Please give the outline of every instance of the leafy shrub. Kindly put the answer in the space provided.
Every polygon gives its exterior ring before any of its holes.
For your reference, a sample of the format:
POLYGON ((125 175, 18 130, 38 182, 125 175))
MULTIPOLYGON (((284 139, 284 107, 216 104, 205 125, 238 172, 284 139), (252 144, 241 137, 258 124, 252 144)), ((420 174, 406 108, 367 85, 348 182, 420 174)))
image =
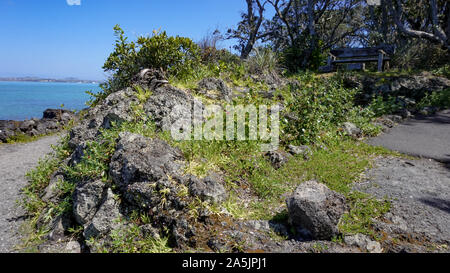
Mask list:
POLYGON ((371 103, 368 107, 373 112, 376 117, 388 114, 391 114, 402 108, 395 97, 391 96, 387 97, 386 99, 381 96, 378 96, 374 97, 371 103))
POLYGON ((450 65, 448 64, 445 65, 434 70, 433 73, 434 74, 438 76, 447 77, 445 78, 450 78, 450 65))
POLYGON ((288 94, 292 94, 287 100, 287 107, 288 111, 293 118, 284 121, 284 133, 289 136, 288 141, 293 141, 299 144, 305 144, 315 142, 322 131, 326 131, 330 127, 337 126, 346 121, 353 106, 353 101, 356 90, 354 89, 349 90, 344 88, 341 81, 339 81, 335 78, 326 79, 322 78, 315 78, 313 74, 308 73, 301 76, 302 87, 300 88, 290 85, 288 94))
POLYGON ((168 72, 168 74, 181 78, 188 77, 200 62, 200 50, 198 45, 188 38, 178 36, 174 37, 168 36, 166 32, 153 32, 153 36, 149 37, 139 36, 136 42, 128 42, 124 32, 118 24, 114 28, 116 39, 115 49, 108 58, 103 67, 106 72, 112 72, 112 78, 102 86, 106 94, 108 94, 116 90, 129 86, 132 78, 142 69, 147 68, 151 68, 162 69, 168 72))
POLYGON ((431 106, 445 108, 450 108, 450 88, 437 92, 433 92, 430 94, 426 94, 424 98, 416 105, 419 109, 424 107, 431 106))

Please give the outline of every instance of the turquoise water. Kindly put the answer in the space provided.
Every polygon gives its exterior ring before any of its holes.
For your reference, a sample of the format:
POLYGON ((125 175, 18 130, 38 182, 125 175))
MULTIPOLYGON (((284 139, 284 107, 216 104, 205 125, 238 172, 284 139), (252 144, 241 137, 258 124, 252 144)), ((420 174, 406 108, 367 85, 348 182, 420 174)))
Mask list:
POLYGON ((23 120, 33 118, 42 118, 43 111, 49 108, 61 108, 61 105, 64 104, 64 109, 73 110, 80 110, 87 107, 85 103, 90 99, 89 95, 84 92, 88 90, 97 93, 100 89, 97 84, 60 83, 21 82, 0 82, 0 120, 23 120))

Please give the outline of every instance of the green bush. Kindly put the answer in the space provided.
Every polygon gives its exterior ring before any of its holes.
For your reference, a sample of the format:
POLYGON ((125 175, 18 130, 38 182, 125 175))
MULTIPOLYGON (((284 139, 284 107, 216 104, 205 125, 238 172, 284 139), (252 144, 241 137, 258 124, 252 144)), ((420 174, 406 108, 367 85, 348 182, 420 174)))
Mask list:
POLYGON ((429 106, 439 107, 442 108, 450 108, 450 88, 443 90, 439 92, 433 92, 430 94, 426 94, 426 96, 418 103, 417 107, 420 109, 429 106))
POLYGON ((368 107, 374 114, 377 117, 388 114, 391 114, 401 109, 401 105, 397 101, 396 97, 390 96, 386 98, 383 98, 383 96, 375 96, 372 101, 368 107))
POLYGON ((434 75, 445 77, 450 79, 450 64, 447 64, 445 65, 434 70, 433 69, 433 74, 436 74, 434 75))
POLYGON ((112 92, 129 86, 133 77, 141 70, 145 68, 151 68, 162 69, 172 76, 179 78, 188 77, 200 63, 200 47, 188 38, 178 36, 174 37, 168 36, 166 32, 158 32, 154 31, 153 36, 149 37, 139 36, 136 42, 128 42, 124 32, 118 24, 114 28, 116 39, 115 49, 108 58, 103 67, 104 71, 112 74, 111 79, 106 83, 102 85, 106 95, 112 92))
POLYGON ((288 136, 287 141, 302 144, 314 143, 320 135, 321 131, 327 131, 331 127, 338 126, 347 120, 350 112, 353 107, 353 102, 356 89, 347 90, 342 86, 342 82, 335 78, 326 79, 324 78, 315 78, 313 74, 307 73, 300 77, 302 84, 301 88, 290 86, 288 94, 291 94, 287 101, 287 110, 293 118, 284 120, 283 129, 285 134, 283 135, 288 136))

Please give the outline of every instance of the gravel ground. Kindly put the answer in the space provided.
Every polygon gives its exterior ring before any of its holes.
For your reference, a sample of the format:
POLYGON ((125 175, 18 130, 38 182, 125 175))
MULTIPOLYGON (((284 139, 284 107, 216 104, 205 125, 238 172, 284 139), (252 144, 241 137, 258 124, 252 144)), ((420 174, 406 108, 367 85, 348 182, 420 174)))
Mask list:
POLYGON ((43 138, 31 143, 21 144, 6 144, 0 145, 0 236, 0 253, 13 252, 16 245, 20 243, 20 226, 23 220, 24 213, 22 209, 18 206, 16 201, 20 198, 20 191, 27 183, 25 175, 28 171, 37 165, 39 159, 52 151, 51 144, 57 144, 59 137, 55 135, 43 138))
POLYGON ((356 189, 370 194, 380 199, 382 199, 386 197, 392 201, 392 208, 390 213, 385 217, 389 220, 385 223, 380 223, 380 228, 390 233, 396 233, 400 235, 412 235, 416 238, 424 239, 432 243, 449 245, 450 241, 450 169, 444 164, 428 159, 408 160, 397 158, 382 158, 377 160, 375 167, 367 172, 365 182, 359 183, 355 186, 356 189))

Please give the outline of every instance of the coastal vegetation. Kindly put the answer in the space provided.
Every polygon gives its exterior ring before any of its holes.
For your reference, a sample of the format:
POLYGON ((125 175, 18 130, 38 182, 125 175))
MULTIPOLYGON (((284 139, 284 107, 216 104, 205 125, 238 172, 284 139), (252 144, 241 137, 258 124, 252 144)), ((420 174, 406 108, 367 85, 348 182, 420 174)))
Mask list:
MULTIPOLYGON (((281 11, 269 26, 282 29, 283 35, 274 36, 268 46, 256 46, 251 33, 260 17, 244 16, 237 30, 230 31, 228 35, 241 38, 239 56, 227 50, 216 48, 211 37, 198 44, 186 37, 172 37, 162 30, 130 42, 119 25, 115 26, 116 45, 103 67, 112 76, 101 86, 103 91, 93 95, 89 109, 79 117, 80 121, 54 150, 54 154, 41 161, 38 167, 28 174, 30 184, 25 188, 22 204, 30 216, 31 233, 23 245, 31 250, 38 245, 46 245, 54 232, 62 232, 62 237, 82 242, 84 251, 101 252, 161 252, 214 251, 242 252, 252 249, 251 245, 227 236, 221 248, 212 242, 219 235, 214 232, 228 232, 220 223, 226 223, 246 235, 246 230, 238 225, 247 221, 268 221, 287 227, 287 232, 259 235, 262 241, 281 241, 299 236, 299 230, 290 222, 286 199, 297 187, 307 181, 315 180, 344 197, 349 208, 338 223, 339 233, 330 241, 341 245, 346 235, 365 234, 375 241, 383 242, 383 234, 374 227, 374 222, 390 211, 390 200, 381 200, 354 189, 354 185, 363 179, 362 175, 379 157, 406 157, 400 154, 366 144, 362 140, 379 134, 392 124, 410 114, 431 113, 450 106, 449 66, 436 61, 429 67, 415 67, 411 70, 401 69, 410 62, 403 59, 394 61, 393 70, 385 72, 349 72, 341 70, 334 73, 318 74, 317 69, 324 64, 327 50, 345 43, 345 38, 330 44, 338 34, 328 37, 320 24, 299 34, 291 30, 295 23, 287 6, 280 4, 287 1, 266 1, 281 11), (271 154, 260 151, 261 140, 176 140, 159 123, 172 101, 181 98, 191 103, 197 101, 210 104, 283 105, 280 116, 280 148, 271 154), (78 207, 85 185, 100 182, 101 186, 97 215, 103 206, 117 203, 119 219, 109 219, 110 231, 92 235, 93 216, 83 224, 78 207), (197 180, 210 181, 213 174, 220 177, 215 183, 220 201, 194 194, 197 180), (136 142, 142 147, 132 151, 138 155, 140 149, 159 155, 155 163, 128 162, 136 159, 124 147, 134 148, 136 142), (173 159, 163 163, 164 178, 156 178, 159 168, 152 165, 167 157, 173 159), (199 83, 211 79, 218 83, 212 93, 199 83), (181 174, 171 170, 171 163, 182 161, 181 174), (138 168, 139 174, 122 175, 125 169, 131 173, 138 168), (231 89, 228 101, 220 97, 231 89), (67 221, 63 231, 58 230, 61 221, 67 221), (186 234, 195 234, 188 238, 178 234, 182 231, 186 234), (405 96, 405 91, 413 90, 412 97, 405 96), (159 141, 165 143, 164 149, 153 151, 162 145, 159 141), (403 84, 401 88, 393 89, 399 82, 403 84), (146 189, 140 188, 140 184, 148 184, 146 189), (144 173, 140 168, 153 171, 144 173), (153 73, 143 73, 147 69, 153 73)), ((342 8, 325 12, 340 26, 339 17, 350 17, 342 8)), ((430 55, 448 58, 448 50, 443 45, 430 48, 430 55)), ((381 38, 373 31, 367 44, 373 44, 381 38)), ((410 52, 417 49, 408 43, 398 49, 410 52)), ((353 17, 350 29, 364 29, 353 17)), ((261 1, 246 1, 262 8, 261 1)), ((337 28, 340 35, 350 30, 337 28)), ((433 42, 413 40, 421 45, 433 42)), ((396 33, 380 33, 390 37, 396 33)))

